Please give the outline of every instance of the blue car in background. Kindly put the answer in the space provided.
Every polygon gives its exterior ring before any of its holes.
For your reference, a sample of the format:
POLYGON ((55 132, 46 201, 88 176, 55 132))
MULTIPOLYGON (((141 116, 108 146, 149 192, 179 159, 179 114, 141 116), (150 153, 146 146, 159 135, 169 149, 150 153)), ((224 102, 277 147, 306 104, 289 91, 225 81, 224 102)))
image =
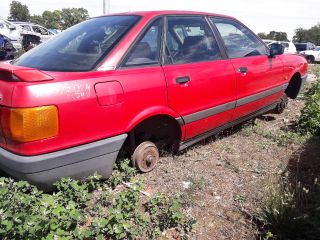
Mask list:
POLYGON ((13 46, 13 45, 10 40, 10 39, 5 36, 1 34, 0 35, 0 61, 7 60, 12 60, 15 56, 17 51, 16 50, 13 46))

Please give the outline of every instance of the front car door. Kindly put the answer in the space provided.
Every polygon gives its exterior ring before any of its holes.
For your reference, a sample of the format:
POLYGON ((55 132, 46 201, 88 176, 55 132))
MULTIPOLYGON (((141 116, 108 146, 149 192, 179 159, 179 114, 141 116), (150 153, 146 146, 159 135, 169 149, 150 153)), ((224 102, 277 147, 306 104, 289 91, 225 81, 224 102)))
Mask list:
POLYGON ((233 19, 212 17, 210 19, 218 31, 224 44, 227 54, 231 61, 236 71, 237 77, 237 104, 234 112, 233 119, 234 120, 250 114, 276 102, 283 94, 286 86, 283 77, 283 65, 279 57, 270 58, 268 48, 260 41, 258 37, 254 34, 246 27, 239 22, 233 19))
POLYGON ((166 27, 166 54, 167 60, 163 67, 167 81, 168 93, 168 105, 182 117, 182 121, 186 126, 186 140, 194 137, 226 123, 231 119, 235 103, 236 82, 234 69, 231 63, 223 54, 205 17, 201 16, 167 16, 166 27))

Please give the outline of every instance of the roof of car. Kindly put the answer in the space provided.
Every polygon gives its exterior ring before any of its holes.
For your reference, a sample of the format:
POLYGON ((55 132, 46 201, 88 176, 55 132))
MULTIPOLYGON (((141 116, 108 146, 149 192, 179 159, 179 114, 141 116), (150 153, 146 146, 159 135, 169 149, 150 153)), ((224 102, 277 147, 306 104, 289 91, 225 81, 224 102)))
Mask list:
POLYGON ((167 10, 162 10, 160 11, 144 11, 128 12, 118 13, 108 14, 111 15, 138 15, 143 16, 154 17, 164 15, 206 15, 222 17, 233 18, 233 17, 225 15, 213 13, 203 12, 193 11, 167 10))
POLYGON ((12 22, 12 23, 20 25, 37 25, 37 24, 29 22, 12 22))

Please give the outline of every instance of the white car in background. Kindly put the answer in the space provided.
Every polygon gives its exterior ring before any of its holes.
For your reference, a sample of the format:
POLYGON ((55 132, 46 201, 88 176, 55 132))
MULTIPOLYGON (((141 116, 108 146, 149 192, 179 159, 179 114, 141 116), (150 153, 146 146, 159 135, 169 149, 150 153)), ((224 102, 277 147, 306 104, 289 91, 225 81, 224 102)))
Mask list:
POLYGON ((37 24, 26 22, 11 22, 14 24, 22 28, 22 34, 28 34, 38 36, 40 37, 40 41, 43 42, 44 42, 48 40, 54 36, 56 34, 41 26, 37 24))
POLYGON ((274 41, 267 46, 269 46, 274 43, 281 44, 284 48, 284 53, 292 54, 296 54, 297 52, 296 46, 295 46, 293 42, 281 41, 274 41))
POLYGON ((316 47, 315 49, 311 50, 301 51, 300 54, 304 55, 308 62, 309 63, 320 62, 320 46, 316 47))
POLYGON ((297 52, 297 50, 295 44, 293 42, 285 41, 277 41, 266 39, 262 39, 265 44, 269 47, 270 47, 270 45, 274 43, 281 44, 284 48, 284 53, 292 54, 296 54, 297 52))
POLYGON ((0 33, 10 39, 11 42, 13 46, 16 50, 20 50, 22 47, 22 40, 21 31, 22 31, 21 27, 17 26, 10 22, 4 19, 0 18, 0 33))

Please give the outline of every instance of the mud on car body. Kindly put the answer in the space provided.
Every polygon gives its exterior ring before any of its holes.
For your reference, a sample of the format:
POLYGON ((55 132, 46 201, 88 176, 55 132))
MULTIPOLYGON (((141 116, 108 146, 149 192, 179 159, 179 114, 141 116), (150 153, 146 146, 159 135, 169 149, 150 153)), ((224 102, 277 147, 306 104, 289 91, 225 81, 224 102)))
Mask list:
POLYGON ((81 178, 96 172, 107 178, 111 173, 112 167, 121 149, 126 149, 132 157, 133 164, 143 172, 151 171, 155 167, 159 157, 159 147, 166 147, 181 150, 211 135, 240 122, 275 109, 280 112, 285 106, 287 97, 295 98, 302 87, 307 74, 307 63, 303 57, 296 55, 282 55, 284 49, 280 45, 270 49, 250 30, 239 21, 231 17, 208 13, 173 11, 158 11, 117 14, 90 19, 71 28, 31 50, 12 63, 0 64, 0 114, 1 118, 0 151, 0 168, 13 176, 26 180, 45 188, 61 177, 70 176, 74 178, 81 178))

